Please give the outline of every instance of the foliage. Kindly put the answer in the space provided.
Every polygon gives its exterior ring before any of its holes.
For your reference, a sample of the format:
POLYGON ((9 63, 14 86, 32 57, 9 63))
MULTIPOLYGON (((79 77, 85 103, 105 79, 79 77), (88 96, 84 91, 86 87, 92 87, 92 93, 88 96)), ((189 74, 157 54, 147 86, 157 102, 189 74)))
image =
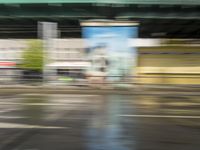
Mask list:
POLYGON ((37 40, 33 40, 29 42, 29 47, 23 52, 22 59, 23 59, 22 62, 21 67, 22 69, 35 71, 42 72, 43 68, 43 63, 44 59, 43 50, 42 42, 37 40))

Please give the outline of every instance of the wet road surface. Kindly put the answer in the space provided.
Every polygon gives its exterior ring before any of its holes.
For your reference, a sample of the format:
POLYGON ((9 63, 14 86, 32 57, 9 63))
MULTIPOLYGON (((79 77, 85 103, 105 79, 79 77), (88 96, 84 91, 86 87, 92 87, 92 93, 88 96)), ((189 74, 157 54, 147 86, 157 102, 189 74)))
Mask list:
POLYGON ((200 97, 190 96, 176 96, 162 95, 156 96, 110 95, 47 95, 25 94, 23 95, 14 95, 0 96, 0 150, 179 150, 200 150, 200 97))

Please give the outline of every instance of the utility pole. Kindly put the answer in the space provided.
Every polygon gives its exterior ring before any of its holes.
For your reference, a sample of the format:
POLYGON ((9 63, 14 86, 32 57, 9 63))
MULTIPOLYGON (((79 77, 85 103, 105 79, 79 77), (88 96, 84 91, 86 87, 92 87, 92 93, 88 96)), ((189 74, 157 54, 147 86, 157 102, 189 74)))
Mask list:
POLYGON ((53 76, 54 75, 51 69, 48 68, 48 64, 50 63, 49 55, 52 49, 53 45, 52 39, 58 38, 58 33, 57 28, 58 30, 57 23, 51 22, 38 22, 38 36, 41 40, 42 38, 43 46, 43 52, 44 56, 43 65, 43 79, 44 83, 48 82, 49 80, 49 76, 53 76))

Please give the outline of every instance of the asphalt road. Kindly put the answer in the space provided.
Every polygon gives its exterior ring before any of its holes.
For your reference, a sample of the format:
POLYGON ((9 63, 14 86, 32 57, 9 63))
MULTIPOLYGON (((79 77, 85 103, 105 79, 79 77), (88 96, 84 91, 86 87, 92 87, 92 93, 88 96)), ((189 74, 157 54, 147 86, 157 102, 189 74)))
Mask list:
POLYGON ((0 96, 0 150, 200 150, 200 97, 194 96, 178 96, 162 95, 152 96, 144 95, 146 96, 122 95, 58 95, 55 94, 51 95, 22 94, 20 95, 8 95, 0 96))

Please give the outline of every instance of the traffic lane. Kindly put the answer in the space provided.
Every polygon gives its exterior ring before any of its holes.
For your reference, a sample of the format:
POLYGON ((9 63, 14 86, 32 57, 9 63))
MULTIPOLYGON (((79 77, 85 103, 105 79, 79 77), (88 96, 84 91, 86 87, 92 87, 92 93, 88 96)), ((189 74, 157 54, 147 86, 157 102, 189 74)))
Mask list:
POLYGON ((192 149, 197 150, 200 148, 199 140, 200 136, 200 101, 199 97, 191 96, 178 96, 174 95, 174 96, 167 95, 153 96, 154 95, 149 96, 145 96, 139 95, 141 96, 135 96, 135 100, 129 105, 133 105, 136 111, 132 114, 124 113, 119 116, 125 118, 127 122, 122 124, 126 125, 125 129, 127 129, 127 134, 135 137, 135 133, 131 132, 131 125, 134 124, 137 129, 137 135, 138 141, 137 139, 136 149, 158 150, 160 149, 165 150, 172 149, 179 149, 188 150, 192 149))
MULTIPOLYGON (((163 106, 163 99, 159 97, 148 97, 144 98, 143 96, 139 97, 133 96, 109 96, 106 106, 106 109, 102 109, 103 114, 101 114, 103 119, 96 118, 97 122, 100 120, 108 120, 108 124, 99 121, 100 126, 104 126, 103 131, 101 127, 99 132, 95 133, 98 128, 97 124, 94 132, 96 136, 103 134, 103 142, 104 143, 100 146, 104 149, 108 149, 112 148, 117 149, 137 149, 141 150, 146 149, 150 150, 171 149, 175 149, 179 148, 188 150, 193 149, 195 150, 200 148, 199 140, 200 136, 200 132, 198 128, 192 128, 187 123, 187 119, 180 123, 175 120, 171 119, 175 116, 178 120, 183 117, 174 113, 174 111, 170 112, 162 111, 163 107, 159 107, 160 105, 163 106), (144 100, 148 100, 151 99, 152 101, 151 103, 144 100), (121 140, 111 140, 110 139, 115 139, 117 138, 121 140), (116 118, 112 114, 119 116, 116 118), (109 139, 104 141, 104 139, 109 139), (159 101, 156 100, 159 99, 159 101)), ((92 143, 97 143, 90 149, 94 149, 96 146, 100 147, 97 141, 93 137, 92 143)), ((179 102, 181 97, 179 99, 173 100, 179 102)), ((195 118, 198 123, 200 120, 195 118)), ((183 115, 192 115, 190 113, 183 115)), ((174 110, 173 106, 171 110, 174 110)))
MULTIPOLYGON (((4 111, 4 116, 16 116, 25 117, 25 119, 21 118, 7 118, 1 119, 1 126, 0 130, 7 135, 6 142, 5 140, 1 140, 2 149, 93 149, 116 149, 123 150, 136 149, 140 150, 147 149, 153 150, 168 149, 175 149, 179 148, 184 149, 199 149, 200 145, 199 144, 200 136, 198 127, 193 128, 190 126, 183 126, 170 118, 169 116, 175 116, 180 117, 180 114, 175 114, 164 111, 160 114, 163 107, 164 98, 156 97, 144 97, 113 95, 108 96, 96 95, 55 95, 40 97, 29 95, 27 100, 22 96, 13 99, 9 98, 10 103, 5 103, 5 98, 0 101, 3 105, 15 111, 8 112, 4 111), (17 134, 12 133, 13 129, 17 134), (163 116, 167 113, 167 118, 163 116), (147 102, 151 99, 151 103, 147 102), (14 110, 16 108, 20 110, 14 110)), ((167 100, 164 96, 166 108, 168 109, 169 105, 172 105, 171 110, 175 109, 173 105, 177 101, 179 106, 183 106, 180 102, 181 97, 169 98, 174 99, 173 101, 167 100)), ((192 98, 192 103, 198 103, 198 98, 192 98)), ((182 115, 194 115, 197 111, 191 113, 182 115)), ((187 110, 192 110, 190 106, 187 110)))
MULTIPOLYGON (((80 133, 79 129, 83 128, 84 124, 84 119, 90 119, 86 116, 87 112, 83 110, 88 110, 90 115, 90 108, 87 106, 91 106, 94 104, 90 104, 91 100, 94 99, 92 103, 96 102, 95 101, 95 97, 88 96, 87 98, 83 95, 79 96, 73 95, 64 96, 63 100, 63 95, 49 96, 45 95, 45 97, 38 95, 19 95, 21 96, 11 97, 10 96, 2 98, 0 102, 2 107, 4 110, 4 114, 3 112, 4 118, 0 118, 0 127, 1 133, 5 133, 4 134, 1 139, 1 149, 9 149, 16 148, 23 143, 30 141, 30 149, 34 148, 35 143, 41 143, 39 142, 45 143, 44 140, 39 139, 43 134, 35 139, 30 139, 32 136, 41 132, 46 132, 50 131, 50 138, 44 138, 49 140, 45 141, 50 142, 52 137, 56 137, 57 141, 61 141, 63 133, 71 127, 78 127, 72 132, 68 132, 67 137, 72 135, 75 139, 80 137, 80 133), (5 110, 5 107, 13 108, 13 111, 5 110), (11 118, 11 116, 18 116, 18 118, 11 118), (16 108, 21 108, 17 110, 16 108), (7 138, 4 136, 7 135, 7 138)), ((81 143, 72 144, 69 137, 67 144, 65 140, 65 145, 77 146, 81 143)), ((59 145, 52 146, 55 144, 46 144, 51 145, 50 149, 55 149, 55 146, 59 148, 59 145)), ((42 146, 43 144, 38 144, 42 146)))
POLYGON ((135 145, 135 149, 140 150, 174 150, 178 149, 189 150, 198 150, 200 146, 199 142, 198 142, 200 137, 199 134, 199 129, 195 128, 188 127, 180 125, 174 124, 171 120, 159 118, 127 118, 126 124, 126 126, 124 122, 124 132, 126 132, 122 134, 126 135, 126 139, 131 139, 135 138, 136 140, 135 145), (134 122, 134 126, 131 126, 132 123, 129 122, 134 122))

